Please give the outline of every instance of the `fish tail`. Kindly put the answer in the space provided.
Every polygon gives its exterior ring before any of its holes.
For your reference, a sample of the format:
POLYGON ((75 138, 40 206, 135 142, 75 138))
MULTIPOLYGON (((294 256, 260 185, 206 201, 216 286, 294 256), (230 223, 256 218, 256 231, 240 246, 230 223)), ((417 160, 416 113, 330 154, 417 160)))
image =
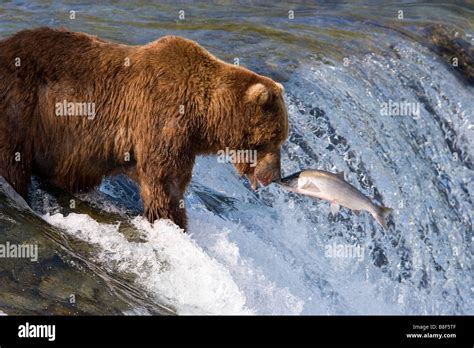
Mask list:
POLYGON ((385 229, 387 228, 385 219, 387 216, 393 209, 387 207, 381 206, 377 208, 377 213, 373 214, 374 217, 377 222, 385 229))

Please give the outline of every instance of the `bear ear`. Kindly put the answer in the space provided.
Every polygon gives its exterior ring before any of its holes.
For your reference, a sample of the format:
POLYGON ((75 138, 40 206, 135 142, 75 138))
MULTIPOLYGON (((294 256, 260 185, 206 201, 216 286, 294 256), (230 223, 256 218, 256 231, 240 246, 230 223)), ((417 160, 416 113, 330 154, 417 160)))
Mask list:
POLYGON ((270 97, 270 93, 268 89, 263 84, 259 83, 255 83, 249 87, 246 93, 246 98, 250 101, 259 105, 264 105, 268 101, 270 97))
POLYGON ((284 87, 281 83, 276 82, 276 84, 279 90, 282 94, 285 92, 284 87))

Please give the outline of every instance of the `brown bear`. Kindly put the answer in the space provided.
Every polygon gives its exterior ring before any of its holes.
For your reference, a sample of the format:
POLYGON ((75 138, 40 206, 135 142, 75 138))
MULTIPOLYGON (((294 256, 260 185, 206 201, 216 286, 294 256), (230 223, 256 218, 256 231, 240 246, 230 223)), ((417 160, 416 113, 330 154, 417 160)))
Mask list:
POLYGON ((282 86, 270 79, 243 68, 220 61, 195 42, 177 36, 166 36, 144 46, 130 46, 108 42, 86 34, 45 28, 20 32, 0 42, 0 173, 22 196, 26 196, 30 175, 34 174, 58 187, 71 192, 89 190, 98 185, 104 176, 122 173, 128 174, 139 184, 146 217, 152 222, 159 218, 169 218, 184 229, 187 225, 183 201, 183 194, 190 179, 196 155, 213 154, 224 149, 257 151, 256 165, 246 162, 234 163, 238 174, 247 175, 254 188, 257 182, 265 186, 280 177, 280 147, 288 132, 288 117, 284 103, 282 86))

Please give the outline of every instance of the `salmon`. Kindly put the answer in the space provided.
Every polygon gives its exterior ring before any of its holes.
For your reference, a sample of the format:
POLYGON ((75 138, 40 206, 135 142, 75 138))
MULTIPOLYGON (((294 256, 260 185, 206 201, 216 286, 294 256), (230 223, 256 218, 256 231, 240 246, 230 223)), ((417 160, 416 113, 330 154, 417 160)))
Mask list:
POLYGON ((340 206, 353 210, 357 215, 362 211, 366 211, 370 213, 379 224, 386 229, 386 224, 385 219, 392 209, 382 206, 376 204, 353 186, 344 180, 344 173, 342 172, 336 174, 320 170, 304 170, 291 175, 282 179, 278 183, 284 188, 293 192, 325 200, 331 202, 331 213, 336 214, 339 210, 340 206))

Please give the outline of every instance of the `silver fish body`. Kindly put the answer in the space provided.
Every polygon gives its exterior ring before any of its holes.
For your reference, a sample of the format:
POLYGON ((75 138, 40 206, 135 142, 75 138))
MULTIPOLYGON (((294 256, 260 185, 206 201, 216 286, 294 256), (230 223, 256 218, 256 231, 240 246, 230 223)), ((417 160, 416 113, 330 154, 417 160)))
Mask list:
POLYGON ((298 193, 325 200, 331 202, 331 210, 334 215, 339 209, 339 205, 353 210, 357 214, 361 211, 367 211, 375 218, 377 222, 385 228, 386 226, 385 217, 392 209, 376 204, 350 184, 344 180, 344 175, 342 172, 337 174, 319 170, 305 170, 284 178, 279 181, 280 185, 289 190, 298 193))

